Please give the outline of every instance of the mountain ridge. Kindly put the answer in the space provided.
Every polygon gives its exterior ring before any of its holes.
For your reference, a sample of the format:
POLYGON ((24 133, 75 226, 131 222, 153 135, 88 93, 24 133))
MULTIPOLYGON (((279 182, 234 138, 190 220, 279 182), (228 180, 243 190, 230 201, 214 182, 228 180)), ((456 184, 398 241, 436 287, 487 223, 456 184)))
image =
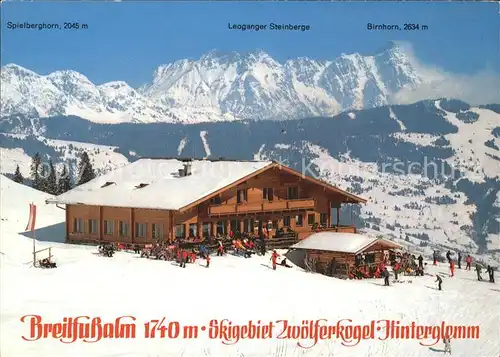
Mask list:
POLYGON ((262 49, 244 53, 212 50, 195 59, 181 59, 157 67, 149 84, 134 88, 119 80, 96 85, 84 75, 74 70, 63 70, 41 75, 15 64, 8 64, 2 67, 2 97, 1 108, 2 116, 21 114, 33 117, 60 115, 75 115, 95 122, 110 123, 130 122, 141 123, 163 122, 191 124, 195 123, 254 119, 265 120, 295 119, 314 116, 332 116, 342 111, 363 109, 389 104, 391 95, 403 89, 416 88, 434 78, 419 73, 404 49, 393 42, 371 55, 363 56, 358 53, 341 55, 331 60, 318 60, 301 56, 280 63, 262 49))

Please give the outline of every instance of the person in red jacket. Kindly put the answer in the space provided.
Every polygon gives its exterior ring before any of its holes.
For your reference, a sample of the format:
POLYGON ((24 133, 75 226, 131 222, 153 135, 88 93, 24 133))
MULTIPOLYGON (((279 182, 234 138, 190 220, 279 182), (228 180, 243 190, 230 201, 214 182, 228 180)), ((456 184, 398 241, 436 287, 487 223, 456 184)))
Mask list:
POLYGON ((471 270, 471 267, 472 259, 470 255, 467 255, 466 260, 466 269, 464 270, 471 270))
POLYGON ((452 259, 450 262, 450 277, 454 277, 455 265, 454 261, 452 259))
POLYGON ((218 243, 217 252, 217 256, 223 256, 224 254, 224 248, 223 244, 221 240, 219 240, 218 243))
POLYGON ((182 249, 181 252, 181 267, 185 268, 188 261, 189 254, 188 253, 186 250, 182 249))
POLYGON ((273 270, 276 270, 277 261, 277 257, 279 257, 279 254, 275 251, 277 250, 274 250, 271 256, 271 258, 273 270))

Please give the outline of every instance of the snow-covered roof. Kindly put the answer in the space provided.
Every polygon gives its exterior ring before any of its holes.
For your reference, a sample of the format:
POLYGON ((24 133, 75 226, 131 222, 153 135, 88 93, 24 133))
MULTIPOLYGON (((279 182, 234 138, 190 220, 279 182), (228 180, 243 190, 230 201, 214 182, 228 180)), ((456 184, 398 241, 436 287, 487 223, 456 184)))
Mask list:
POLYGON ((185 162, 175 159, 140 159, 132 163, 100 176, 89 182, 47 201, 49 203, 99 205, 117 207, 126 207, 177 210, 220 190, 272 164, 272 161, 223 161, 195 160, 191 161, 191 175, 179 177, 179 169, 183 169, 185 162))
POLYGON ((381 242, 389 248, 399 248, 399 245, 391 241, 379 238, 370 237, 360 234, 352 233, 330 232, 319 232, 313 234, 305 239, 302 240, 291 247, 293 249, 316 250, 331 251, 356 254, 365 250, 376 243, 381 242))

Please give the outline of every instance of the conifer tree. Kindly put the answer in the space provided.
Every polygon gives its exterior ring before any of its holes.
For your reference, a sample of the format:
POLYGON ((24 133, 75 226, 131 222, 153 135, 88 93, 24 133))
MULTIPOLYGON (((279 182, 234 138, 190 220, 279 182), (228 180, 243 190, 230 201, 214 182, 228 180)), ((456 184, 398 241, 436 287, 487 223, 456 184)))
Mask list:
POLYGON ((32 187, 35 189, 40 190, 41 183, 40 176, 40 167, 42 166, 41 159, 41 158, 38 152, 32 157, 32 160, 30 168, 30 176, 32 180, 32 187))
POLYGON ((88 155, 87 152, 83 152, 83 153, 80 160, 78 172, 78 180, 77 185, 80 185, 88 182, 95 178, 95 173, 91 163, 88 155))
POLYGON ((19 165, 17 165, 15 171, 13 180, 18 183, 23 184, 24 182, 24 178, 21 173, 20 170, 19 165))
POLYGON ((71 189, 71 180, 70 176, 69 171, 66 166, 67 165, 63 165, 63 167, 59 177, 57 185, 58 185, 57 190, 57 194, 59 195, 68 191, 71 189))
POLYGON ((45 192, 46 192, 53 195, 57 194, 57 182, 56 173, 52 160, 49 160, 49 167, 48 172, 49 170, 48 176, 46 180, 46 187, 45 192))
POLYGON ((39 183, 37 188, 36 189, 40 191, 47 192, 47 178, 48 174, 47 173, 47 169, 46 167, 42 162, 39 167, 39 178, 38 176, 39 183))

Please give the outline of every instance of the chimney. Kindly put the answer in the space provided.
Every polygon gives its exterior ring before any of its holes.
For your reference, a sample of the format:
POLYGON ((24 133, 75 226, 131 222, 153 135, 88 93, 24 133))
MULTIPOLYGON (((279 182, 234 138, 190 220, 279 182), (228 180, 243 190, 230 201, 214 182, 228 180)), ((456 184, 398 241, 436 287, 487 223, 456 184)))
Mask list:
POLYGON ((185 162, 184 165, 184 176, 188 176, 191 175, 191 162, 185 162))

